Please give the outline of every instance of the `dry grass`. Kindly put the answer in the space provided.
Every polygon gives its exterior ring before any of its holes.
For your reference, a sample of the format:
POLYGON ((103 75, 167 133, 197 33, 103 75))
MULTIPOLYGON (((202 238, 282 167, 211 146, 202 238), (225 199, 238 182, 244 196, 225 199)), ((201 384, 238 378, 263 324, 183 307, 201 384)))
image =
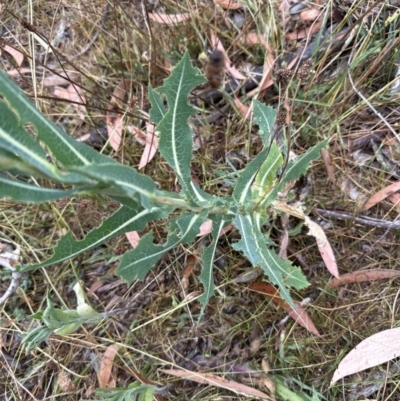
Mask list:
MULTIPOLYGON (((113 370, 117 386, 124 387, 141 377, 167 389, 163 399, 190 400, 238 400, 250 398, 212 387, 172 378, 160 371, 165 368, 181 368, 218 374, 266 391, 265 382, 268 375, 278 374, 285 378, 285 385, 306 396, 312 388, 328 400, 348 400, 353 380, 368 381, 367 372, 329 388, 329 383, 339 361, 365 337, 397 325, 397 280, 387 280, 332 289, 327 284, 330 276, 322 264, 314 242, 303 233, 290 238, 289 257, 302 267, 311 284, 310 288, 294 297, 300 299, 314 292, 314 301, 307 309, 323 337, 317 338, 290 321, 281 329, 274 325, 285 315, 262 295, 250 291, 245 284, 235 284, 234 279, 250 268, 250 263, 228 245, 238 234, 232 232, 220 240, 215 280, 218 289, 199 323, 200 306, 196 299, 203 290, 198 280, 200 253, 205 241, 200 240, 188 249, 181 247, 168 254, 146 279, 129 287, 114 275, 118 258, 130 246, 125 238, 116 239, 105 246, 62 265, 36 271, 25 277, 17 294, 2 307, 0 338, 0 400, 94 399, 100 358, 111 343, 121 345, 113 370), (93 307, 100 311, 131 305, 131 309, 96 326, 88 325, 68 337, 53 336, 39 348, 26 355, 21 344, 21 334, 33 328, 35 323, 27 316, 43 308, 47 292, 58 306, 74 308, 76 300, 71 288, 78 278, 83 281, 93 307), (263 359, 269 361, 271 372, 264 372, 263 359), (238 373, 239 366, 254 373, 238 373)), ((115 87, 123 80, 131 80, 129 95, 122 105, 127 124, 141 126, 141 110, 149 111, 148 85, 159 86, 186 49, 201 69, 199 55, 210 48, 210 29, 217 34, 235 65, 240 69, 263 62, 264 51, 261 46, 247 48, 240 39, 249 31, 267 32, 268 42, 282 61, 286 54, 294 53, 293 43, 284 40, 284 30, 277 2, 249 1, 242 29, 232 23, 234 13, 215 7, 211 0, 173 2, 169 0, 154 6, 136 1, 110 0, 107 17, 105 0, 50 2, 10 0, 7 4, 13 15, 2 9, 1 24, 4 41, 26 53, 24 65, 30 72, 13 77, 44 112, 75 138, 90 131, 104 136, 105 114, 115 87), (55 71, 70 74, 78 72, 73 81, 82 87, 87 103, 85 119, 81 119, 67 101, 54 97, 53 88, 44 85, 44 80, 55 71), (63 41, 56 52, 47 53, 22 25, 20 18, 30 21, 39 35, 51 42, 65 23, 63 41), (191 14, 187 22, 171 26, 149 22, 147 15, 151 11, 191 14), (89 44, 87 52, 75 58, 89 44)), ((282 109, 286 94, 292 112, 291 149, 299 154, 322 139, 331 138, 330 156, 336 169, 335 182, 328 182, 322 160, 313 164, 308 176, 309 193, 305 200, 306 208, 315 219, 314 206, 359 215, 362 201, 397 178, 398 173, 386 171, 376 158, 369 140, 364 143, 363 152, 372 158, 362 165, 354 154, 354 143, 370 134, 389 136, 388 128, 359 96, 349 81, 347 64, 356 87, 397 131, 399 117, 398 94, 391 95, 390 90, 396 69, 399 25, 396 19, 383 33, 388 11, 381 2, 355 30, 354 48, 327 49, 313 56, 315 75, 300 86, 293 82, 268 88, 264 101, 282 109), (344 189, 344 182, 351 186, 353 192, 344 189)), ((73 199, 36 206, 0 202, 0 224, 3 239, 19 243, 23 250, 25 262, 44 260, 62 233, 69 229, 80 238, 116 207, 91 199, 87 203, 73 199)), ((261 146, 255 131, 231 108, 215 123, 195 128, 197 148, 192 172, 207 191, 219 194, 230 193, 228 182, 232 167, 242 169, 261 146)), ((336 255, 341 273, 370 268, 398 269, 398 232, 337 221, 326 222, 325 229, 336 255)), ((137 166, 142 148, 127 134, 117 154, 102 140, 96 147, 124 163, 137 166)), ((144 170, 166 190, 175 190, 175 177, 159 155, 144 170)), ((353 24, 371 4, 344 2, 342 27, 353 24)), ((399 400, 396 376, 391 376, 374 397, 380 400, 399 400)), ((364 215, 385 220, 395 220, 398 214, 390 203, 383 202, 364 215)), ((15 68, 13 59, 3 52, 0 59, 2 69, 9 71, 15 68)), ((279 244, 281 228, 278 219, 271 231, 271 238, 279 244)), ((157 240, 162 241, 166 235, 164 227, 153 227, 157 240)), ((9 284, 5 272, 1 289, 9 284)))

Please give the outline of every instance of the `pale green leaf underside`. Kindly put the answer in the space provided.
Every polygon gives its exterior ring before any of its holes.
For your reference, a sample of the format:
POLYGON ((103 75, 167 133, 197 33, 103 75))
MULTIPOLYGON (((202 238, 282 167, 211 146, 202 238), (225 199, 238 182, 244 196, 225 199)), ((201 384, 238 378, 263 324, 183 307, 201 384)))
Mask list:
POLYGON ((26 96, 20 88, 13 82, 9 78, 4 72, 0 71, 0 93, 6 98, 9 105, 20 120, 20 127, 31 124, 35 127, 38 140, 44 142, 55 158, 65 167, 87 165, 93 163, 102 164, 117 163, 116 161, 77 141, 70 137, 55 124, 43 115, 26 96))
POLYGON ((138 205, 137 212, 129 207, 124 206, 116 212, 102 223, 101 226, 93 230, 82 240, 78 241, 72 237, 71 232, 61 238, 54 250, 54 255, 50 258, 41 263, 27 266, 21 270, 27 271, 51 265, 52 264, 59 263, 65 260, 71 259, 84 252, 126 232, 140 230, 144 228, 148 222, 165 217, 170 213, 171 209, 166 209, 162 210, 157 208, 146 210, 142 210, 138 205))
POLYGON ((199 299, 200 303, 204 306, 208 304, 209 299, 213 296, 215 288, 213 274, 213 270, 215 255, 216 248, 218 243, 218 238, 221 232, 222 228, 226 225, 226 221, 222 215, 212 216, 212 232, 213 242, 209 246, 204 249, 202 257, 202 268, 201 273, 199 279, 202 284, 204 288, 204 292, 199 299))
POLYGON ((39 203, 72 196, 80 191, 72 189, 68 190, 59 190, 40 187, 21 181, 15 179, 11 179, 5 176, 0 174, 0 198, 10 198, 16 201, 31 203, 39 203))
POLYGON ((177 219, 171 219, 168 230, 169 234, 167 240, 164 244, 153 244, 153 233, 150 232, 140 240, 138 246, 131 251, 125 253, 116 272, 129 284, 135 279, 143 280, 146 275, 158 260, 168 251, 174 248, 181 243, 189 243, 193 241, 198 233, 201 225, 204 221, 206 217, 206 213, 198 215, 194 214, 187 214, 177 219))
POLYGON ((252 184, 260 168, 263 164, 267 156, 269 149, 265 148, 262 152, 257 155, 246 167, 242 172, 235 186, 233 193, 233 197, 240 205, 244 205, 247 202, 251 201, 251 190, 252 184))
POLYGON ((276 117, 276 112, 271 106, 267 106, 255 99, 253 99, 253 119, 254 123, 258 125, 259 129, 258 133, 260 136, 264 144, 264 146, 268 147, 271 141, 273 132, 273 125, 275 121, 276 117))
POLYGON ((232 245, 235 250, 243 252, 250 261, 254 267, 261 267, 267 275, 270 281, 279 287, 281 297, 289 303, 294 305, 287 286, 291 286, 300 289, 306 287, 308 283, 300 269, 293 266, 290 261, 280 259, 273 250, 269 249, 266 245, 263 236, 250 215, 243 216, 239 214, 235 221, 236 226, 240 232, 241 236, 241 240, 237 243, 232 245))
POLYGON ((261 199, 266 193, 270 191, 273 185, 275 184, 278 170, 283 164, 283 158, 281 153, 275 141, 271 144, 268 155, 266 159, 259 170, 255 178, 254 186, 253 186, 255 195, 261 199))

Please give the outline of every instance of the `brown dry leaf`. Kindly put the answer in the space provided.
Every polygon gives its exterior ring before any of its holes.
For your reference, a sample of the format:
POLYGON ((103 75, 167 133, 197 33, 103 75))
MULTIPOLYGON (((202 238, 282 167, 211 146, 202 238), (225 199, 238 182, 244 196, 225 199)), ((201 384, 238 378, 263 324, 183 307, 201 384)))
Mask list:
POLYGON ((257 45, 263 43, 264 39, 264 35, 261 35, 255 32, 250 32, 244 36, 242 40, 244 45, 249 47, 255 45, 257 45))
POLYGON ((400 212, 400 194, 398 193, 396 193, 391 195, 387 198, 394 204, 394 206, 399 214, 400 212))
POLYGON ((306 311, 300 304, 296 302, 296 308, 292 308, 288 303, 284 306, 286 311, 291 318, 297 323, 308 330, 310 332, 315 335, 319 337, 321 337, 321 336, 318 330, 310 317, 306 311))
POLYGON ((98 373, 98 377, 99 387, 104 388, 113 388, 116 386, 116 382, 112 375, 113 362, 118 352, 119 346, 116 344, 111 344, 106 350, 101 358, 101 364, 100 369, 98 373))
MULTIPOLYGON (((212 220, 207 219, 200 227, 199 232, 197 235, 197 237, 201 237, 210 234, 212 231, 212 220)), ((230 224, 229 225, 223 228, 220 233, 219 237, 228 232, 234 227, 232 226, 234 225, 230 224)))
POLYGON ((206 384, 225 389, 229 390, 235 393, 250 397, 257 397, 268 400, 272 400, 270 396, 258 390, 252 388, 243 384, 228 380, 218 376, 212 374, 208 374, 193 372, 177 369, 165 369, 161 370, 165 373, 178 377, 194 381, 201 384, 206 384))
POLYGON ((384 363, 400 356, 400 328, 396 328, 386 330, 371 336, 364 340, 345 356, 334 373, 331 383, 331 385, 344 377, 364 370, 384 363))
POLYGON ((68 78, 65 73, 55 74, 44 78, 43 82, 43 86, 47 87, 58 86, 62 86, 70 84, 71 80, 73 82, 78 82, 76 81, 80 79, 80 74, 76 72, 72 71, 68 72, 68 78))
POLYGON ((389 196, 400 189, 400 182, 397 182, 390 185, 379 191, 369 198, 366 202, 363 207, 364 212, 365 211, 369 209, 389 196))
POLYGON ((225 9, 234 10, 244 8, 244 4, 231 0, 214 0, 214 2, 215 4, 220 6, 225 9))
POLYGON ((339 278, 339 273, 335 257, 331 246, 322 228, 318 224, 314 222, 307 216, 304 213, 300 206, 293 206, 289 205, 284 202, 275 201, 273 204, 279 210, 286 213, 304 220, 306 225, 309 229, 308 235, 315 237, 317 243, 318 249, 325 264, 328 270, 334 277, 339 278))
POLYGON ((325 149, 321 149, 321 155, 324 162, 327 173, 328 179, 329 181, 334 182, 335 167, 333 163, 332 162, 329 152, 325 149))
POLYGON ((273 81, 271 77, 274 66, 275 60, 274 52, 272 48, 267 41, 265 35, 258 35, 251 32, 244 40, 263 45, 266 51, 265 53, 266 55, 264 62, 263 75, 258 86, 254 89, 248 93, 248 96, 254 96, 257 94, 258 99, 264 95, 264 93, 267 88, 273 85, 273 81))
POLYGON ((108 136, 110 140, 110 144, 115 151, 118 151, 122 141, 123 123, 123 115, 117 114, 119 115, 114 115, 110 112, 107 112, 106 119, 107 130, 108 136))
POLYGON ((176 14, 164 14, 156 13, 158 14, 150 13, 148 14, 150 19, 151 20, 162 24, 171 25, 184 21, 188 20, 190 18, 190 14, 188 13, 176 14))
POLYGON ((251 107, 249 107, 243 104, 240 100, 240 99, 235 96, 234 98, 234 102, 241 115, 247 120, 250 120, 252 112, 251 107))
POLYGON ((350 273, 345 274, 340 276, 340 278, 334 278, 329 281, 329 285, 332 287, 338 287, 342 285, 353 283, 358 283, 367 281, 371 281, 390 278, 400 276, 400 271, 395 270, 383 269, 370 269, 372 270, 357 271, 350 273))
POLYGON ((96 281, 92 284, 87 292, 87 296, 90 298, 94 293, 95 292, 104 285, 107 281, 105 280, 99 280, 97 281, 96 281))
POLYGON ((123 115, 113 113, 113 110, 116 105, 121 110, 124 106, 124 99, 129 92, 129 90, 134 84, 133 80, 126 79, 120 82, 115 88, 109 104, 107 113, 106 118, 108 137, 110 138, 110 144, 115 151, 118 151, 122 141, 123 121, 123 115))
POLYGON ((225 64, 225 68, 226 72, 234 78, 243 80, 247 78, 237 70, 232 64, 221 42, 216 35, 211 29, 210 31, 210 41, 213 48, 222 52, 224 56, 225 64))
POLYGON ((315 325, 310 317, 306 311, 301 305, 297 303, 295 308, 291 306, 279 296, 279 291, 272 285, 268 283, 262 282, 257 282, 249 284, 249 288, 258 292, 260 292, 266 295, 274 301, 278 306, 283 307, 291 318, 297 323, 303 327, 316 336, 321 337, 315 325))
POLYGON ((278 307, 284 307, 284 306, 286 302, 280 297, 279 292, 274 286, 268 283, 264 282, 256 282, 249 284, 249 289, 262 293, 266 295, 270 298, 276 303, 278 307))
POLYGON ((8 71, 7 70, 7 74, 10 76, 13 76, 22 74, 31 73, 31 69, 29 68, 21 68, 19 69, 15 69, 8 71))
POLYGON ((19 67, 22 65, 24 58, 24 54, 21 52, 8 45, 3 46, 3 50, 10 54, 14 59, 18 67, 19 67))
POLYGON ((57 97, 69 100, 74 103, 72 105, 78 113, 79 117, 83 120, 85 119, 86 108, 84 104, 86 103, 86 99, 83 93, 82 88, 71 83, 66 89, 61 87, 54 87, 54 93, 57 97), (80 102, 82 104, 76 104, 80 102))
POLYGON ((136 230, 131 232, 129 232, 125 233, 126 238, 127 238, 131 245, 133 249, 136 248, 140 240, 140 237, 136 230))
POLYGON ((300 13, 300 19, 303 21, 313 21, 317 19, 321 14, 321 10, 320 9, 316 7, 312 7, 300 13))
POLYGON ((145 167, 154 157, 157 151, 159 142, 158 132, 155 132, 155 125, 146 123, 146 134, 145 145, 138 168, 141 169, 145 167))
POLYGON ((318 21, 310 27, 306 29, 301 30, 297 32, 292 32, 288 33, 285 35, 285 39, 290 40, 296 40, 305 38, 312 35, 317 32, 318 32, 321 27, 323 23, 322 21, 318 21))

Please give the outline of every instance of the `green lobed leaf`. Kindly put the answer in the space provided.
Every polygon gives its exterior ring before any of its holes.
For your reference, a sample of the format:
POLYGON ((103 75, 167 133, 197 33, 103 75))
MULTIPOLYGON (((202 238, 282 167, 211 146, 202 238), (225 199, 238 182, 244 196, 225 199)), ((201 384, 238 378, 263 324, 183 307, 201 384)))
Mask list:
POLYGON ((115 213, 104 221, 101 226, 91 231, 83 240, 79 241, 75 240, 69 232, 61 238, 54 250, 54 255, 48 259, 41 263, 27 266, 21 269, 23 271, 28 271, 58 263, 68 259, 71 259, 80 254, 113 238, 126 232, 140 230, 144 228, 148 222, 166 217, 173 209, 164 209, 154 208, 147 210, 143 210, 138 206, 136 211, 129 207, 123 206, 115 213))
POLYGON ((252 194, 251 190, 252 184, 260 168, 263 164, 268 154, 269 149, 266 148, 258 154, 245 168, 242 172, 236 183, 233 193, 233 197, 239 204, 243 205, 247 202, 250 202, 252 199, 252 194))
POLYGON ((153 243, 153 234, 151 231, 141 239, 137 247, 131 251, 125 253, 116 272, 130 285, 134 279, 143 280, 147 274, 154 265, 166 252, 182 243, 189 243, 193 241, 198 233, 201 225, 205 220, 207 215, 206 212, 199 214, 185 214, 178 218, 170 221, 169 225, 167 241, 163 244, 157 245, 153 243))
MULTIPOLYGON (((201 193, 194 185, 191 180, 190 165, 192 157, 192 148, 193 134, 188 124, 188 118, 195 113, 195 109, 189 105, 187 101, 189 94, 194 87, 206 81, 202 75, 199 75, 199 70, 193 67, 190 61, 187 51, 182 59, 173 70, 170 77, 164 81, 164 85, 155 90, 165 95, 168 103, 168 108, 167 112, 158 125, 157 129, 160 133, 159 149, 162 156, 164 157, 175 172, 184 192, 191 202, 198 205, 202 203, 206 202, 201 193)), ((160 117, 160 113, 156 114, 156 119, 160 117)), ((159 105, 156 101, 153 107, 159 105)))
POLYGON ((150 117, 150 121, 157 124, 158 123, 162 120, 167 112, 167 110, 161 97, 150 85, 149 88, 149 99, 152 106, 149 113, 150 117))
POLYGON ((8 104, 19 117, 19 127, 31 124, 36 128, 37 139, 45 143, 56 159, 65 167, 90 165, 91 163, 102 164, 118 163, 110 158, 101 154, 90 147, 71 138, 55 124, 44 116, 27 97, 23 92, 4 72, 0 71, 0 92, 7 101, 8 104))
POLYGON ((213 242, 209 246, 204 249, 202 257, 202 268, 201 273, 199 278, 204 288, 204 293, 200 296, 199 300, 202 305, 205 306, 208 304, 209 300, 214 294, 215 287, 214 282, 213 272, 214 258, 219 236, 223 228, 227 222, 222 215, 217 215, 208 217, 212 220, 212 232, 213 242))
POLYGON ((307 172, 310 163, 320 157, 320 152, 322 148, 326 148, 330 139, 328 139, 319 143, 300 156, 295 160, 290 161, 287 167, 283 173, 282 177, 279 183, 263 200, 263 204, 269 204, 278 198, 278 193, 284 190, 287 183, 292 180, 298 180, 301 176, 307 172))
POLYGON ((310 163, 320 157, 320 153, 321 149, 326 148, 329 142, 329 139, 327 139, 314 146, 308 150, 303 154, 297 157, 296 159, 289 162, 287 167, 284 172, 281 180, 281 184, 284 184, 292 180, 298 180, 301 176, 307 172, 310 163))
POLYGON ((8 197, 20 202, 35 203, 39 203, 62 198, 66 197, 70 197, 80 192, 78 190, 73 189, 67 190, 59 190, 40 187, 21 181, 9 178, 1 174, 0 175, 0 200, 8 197))
POLYGON ((287 286, 292 286, 298 289, 306 287, 308 283, 305 277, 299 268, 293 266, 289 260, 283 260, 278 257, 273 250, 268 248, 261 232, 257 226, 251 215, 242 215, 238 214, 235 221, 235 224, 241 235, 241 240, 235 244, 231 244, 236 251, 242 251, 250 261, 254 267, 261 267, 267 275, 270 281, 279 287, 280 291, 280 296, 290 304, 294 305, 287 286))
POLYGON ((76 171, 100 182, 107 184, 110 189, 102 192, 116 195, 116 189, 120 189, 122 193, 119 194, 119 195, 133 198, 137 201, 144 207, 148 208, 152 205, 155 194, 156 184, 151 178, 145 175, 138 173, 134 168, 127 166, 112 164, 105 164, 101 165, 94 165, 86 166, 83 168, 73 169, 76 171))
POLYGON ((276 119, 276 110, 269 106, 267 106, 256 99, 253 99, 252 108, 253 106, 253 119, 254 123, 258 125, 259 129, 258 133, 263 141, 265 147, 268 147, 270 145, 274 131, 273 130, 273 126, 276 119))
POLYGON ((264 162, 260 168, 255 178, 253 186, 253 193, 255 196, 255 198, 261 198, 267 194, 272 188, 275 185, 277 176, 278 169, 283 165, 283 158, 281 153, 275 141, 270 146, 268 155, 264 162))
POLYGON ((58 178, 59 174, 57 168, 49 163, 46 159, 46 152, 34 138, 32 135, 27 132, 18 120, 16 115, 4 102, 0 101, 0 115, 2 116, 0 120, 0 148, 15 155, 21 160, 33 167, 37 170, 41 172, 46 176, 54 178, 58 178))

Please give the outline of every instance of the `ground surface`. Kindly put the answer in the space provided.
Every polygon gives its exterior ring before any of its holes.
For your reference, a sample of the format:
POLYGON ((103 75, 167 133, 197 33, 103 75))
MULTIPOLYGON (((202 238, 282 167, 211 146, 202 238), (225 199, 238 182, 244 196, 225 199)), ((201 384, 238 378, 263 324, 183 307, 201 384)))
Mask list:
MULTIPOLYGON (((322 225, 333 248, 341 274, 374 268, 399 270, 399 231, 321 214, 320 209, 391 222, 399 216, 395 198, 387 198, 366 212, 361 209, 368 197, 399 179, 399 144, 394 134, 399 131, 399 93, 395 84, 398 65, 399 21, 396 2, 341 2, 340 6, 320 0, 312 3, 249 1, 246 6, 236 9, 227 0, 225 8, 206 0, 149 2, 106 0, 46 2, 9 0, 1 5, 2 66, 43 112, 74 137, 85 140, 90 133, 90 146, 136 167, 144 150, 127 127, 144 128, 149 107, 148 86, 158 87, 187 49, 193 62, 218 86, 221 78, 228 91, 231 78, 227 71, 220 77, 202 61, 219 39, 234 67, 251 81, 264 71, 265 87, 257 97, 280 111, 282 128, 290 137, 291 150, 299 155, 321 140, 331 138, 326 160, 317 160, 296 188, 307 214, 322 225), (117 151, 107 140, 106 114, 124 115, 124 132, 117 151), (286 71, 294 71, 311 58, 313 71, 300 80, 286 71), (154 14, 189 14, 186 21, 169 24, 165 16, 156 22, 154 14), (112 102, 112 95, 120 82, 127 82, 119 102, 112 102), (79 96, 64 95, 70 81, 80 86, 79 96), (58 75, 68 76, 67 81, 54 82, 58 75), (21 61, 11 48, 24 54, 21 61)), ((102 385, 125 387, 134 382, 153 383, 161 389, 157 399, 196 400, 253 399, 249 396, 168 375, 162 369, 181 369, 218 375, 273 395, 272 382, 290 389, 302 400, 400 399, 394 362, 355 375, 328 387, 339 361, 364 338, 397 325, 397 278, 331 287, 330 278, 314 241, 304 229, 289 237, 288 246, 282 245, 285 228, 294 229, 297 223, 281 217, 270 228, 270 237, 296 265, 301 266, 311 285, 304 292, 292 294, 297 301, 311 297, 307 310, 321 336, 317 337, 291 320, 278 324, 287 315, 266 296, 249 289, 249 281, 237 279, 253 269, 248 261, 228 245, 239 235, 233 230, 220 239, 214 279, 219 288, 199 323, 200 304, 195 298, 201 293, 199 253, 206 241, 200 238, 190 249, 181 247, 168 254, 143 281, 127 286, 115 273, 120 255, 132 246, 125 237, 117 238, 104 246, 61 265, 33 272, 23 278, 19 290, 1 307, 0 334, 0 400, 65 400, 98 399, 94 390, 102 385), (75 308, 76 301, 72 286, 81 279, 89 300, 98 312, 128 306, 132 308, 96 325, 87 325, 67 337, 54 335, 37 349, 25 354, 21 334, 34 328, 30 315, 44 308, 47 293, 58 307, 75 308), (114 342, 119 346, 110 375, 103 377, 99 373, 104 354, 114 342), (362 392, 371 383, 376 383, 375 393, 362 392)), ((256 127, 243 117, 240 104, 234 109, 206 84, 193 93, 200 117, 209 119, 204 125, 194 124, 195 150, 192 174, 206 191, 218 194, 230 193, 227 174, 244 167, 262 147, 256 127)), ((70 229, 79 239, 117 207, 89 197, 35 205, 20 205, 6 200, 0 203, 0 223, 3 240, 20 245, 25 264, 48 256, 60 236, 70 229)), ((177 191, 175 177, 159 154, 142 169, 165 189, 177 191)), ((164 227, 154 226, 157 242, 166 239, 164 227)), ((243 105, 250 105, 250 97, 242 92, 237 94, 243 105)), ((3 275, 2 294, 8 286, 9 276, 3 275)))

